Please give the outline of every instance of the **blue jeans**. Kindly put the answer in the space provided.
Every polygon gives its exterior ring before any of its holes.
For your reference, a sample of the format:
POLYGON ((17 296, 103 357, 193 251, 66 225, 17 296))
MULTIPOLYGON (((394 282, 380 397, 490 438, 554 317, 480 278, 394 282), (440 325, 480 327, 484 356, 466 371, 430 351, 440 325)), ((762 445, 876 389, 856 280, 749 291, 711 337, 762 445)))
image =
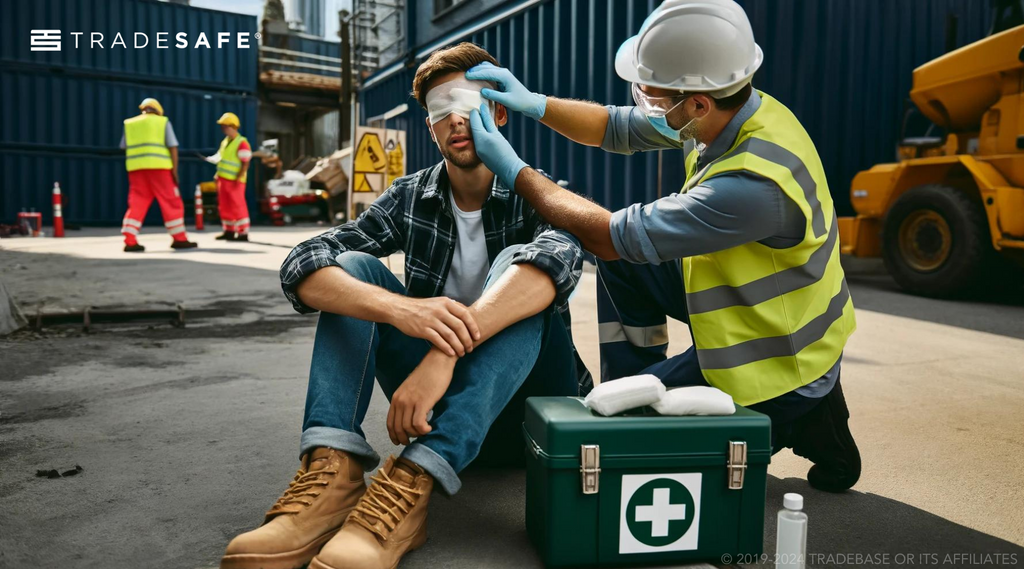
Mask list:
MULTIPOLYGON (((679 260, 669 261, 659 265, 635 264, 624 261, 598 261, 598 275, 597 292, 602 382, 638 374, 651 374, 659 378, 668 387, 708 385, 700 368, 695 346, 671 358, 667 357, 668 337, 667 316, 689 324, 681 266, 679 260)), ((816 407, 823 400, 803 396, 795 391, 747 407, 771 418, 773 453, 783 449, 791 436, 795 422, 816 407)))
MULTIPOLYGON (((522 395, 576 395, 578 391, 574 359, 568 335, 553 308, 548 309, 507 327, 457 362, 450 387, 433 409, 430 434, 419 437, 402 451, 402 456, 425 469, 446 493, 453 494, 462 486, 457 474, 477 456, 492 424, 497 422, 517 430, 512 438, 518 445, 507 452, 521 453, 522 395), (515 396, 518 405, 508 406, 515 396)), ((320 445, 348 452, 359 458, 367 471, 375 468, 381 459, 365 440, 362 425, 373 390, 374 376, 389 399, 431 348, 427 341, 407 336, 392 326, 329 313, 320 313, 315 339, 300 447, 301 455, 320 445)), ((355 278, 399 294, 407 294, 403 285, 378 259, 363 252, 344 252, 337 259, 343 269, 355 278)), ((485 284, 486 289, 509 267, 517 245, 502 250, 490 268, 485 284)))

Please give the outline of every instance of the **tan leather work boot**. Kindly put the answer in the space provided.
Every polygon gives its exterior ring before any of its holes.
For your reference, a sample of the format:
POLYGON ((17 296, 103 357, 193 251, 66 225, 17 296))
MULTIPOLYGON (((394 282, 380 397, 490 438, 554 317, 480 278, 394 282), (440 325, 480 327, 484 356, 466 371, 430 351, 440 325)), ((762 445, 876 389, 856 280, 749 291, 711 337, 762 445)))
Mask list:
POLYGON ((348 453, 320 446, 302 457, 302 465, 289 487, 268 512, 261 527, 238 536, 230 542, 221 561, 220 569, 297 569, 307 564, 338 531, 351 511, 366 491, 362 468, 357 459, 348 453))
POLYGON ((410 461, 392 456, 378 473, 372 477, 373 482, 341 529, 310 563, 309 569, 395 569, 404 554, 422 545, 426 540, 426 526, 427 508, 434 481, 424 470, 410 461))

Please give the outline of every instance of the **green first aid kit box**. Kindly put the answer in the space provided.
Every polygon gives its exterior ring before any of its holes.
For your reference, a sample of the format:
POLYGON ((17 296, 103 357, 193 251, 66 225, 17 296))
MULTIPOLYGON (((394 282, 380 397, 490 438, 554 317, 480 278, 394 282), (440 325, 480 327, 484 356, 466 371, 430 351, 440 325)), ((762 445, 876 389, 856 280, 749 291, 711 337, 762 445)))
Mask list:
POLYGON ((526 517, 528 535, 547 566, 645 565, 694 561, 720 561, 723 556, 759 555, 762 551, 767 467, 771 459, 769 417, 738 406, 733 416, 661 416, 652 411, 607 417, 594 413, 577 397, 535 397, 527 400, 523 429, 528 449, 526 517))

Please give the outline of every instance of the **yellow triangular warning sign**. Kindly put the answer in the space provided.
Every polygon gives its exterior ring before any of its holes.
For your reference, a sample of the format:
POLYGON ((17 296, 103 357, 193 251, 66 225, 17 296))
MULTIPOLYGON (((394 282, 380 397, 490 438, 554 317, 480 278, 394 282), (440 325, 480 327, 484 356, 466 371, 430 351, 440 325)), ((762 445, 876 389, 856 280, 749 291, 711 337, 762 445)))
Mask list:
POLYGON ((354 182, 353 189, 354 192, 373 192, 375 191, 364 173, 356 173, 353 182, 354 182))
POLYGON ((393 147, 388 154, 387 183, 390 186, 395 179, 405 175, 405 171, 404 158, 401 144, 390 140, 388 145, 393 147))
POLYGON ((356 151, 354 172, 382 172, 387 164, 384 150, 379 137, 376 133, 369 132, 363 134, 356 151))

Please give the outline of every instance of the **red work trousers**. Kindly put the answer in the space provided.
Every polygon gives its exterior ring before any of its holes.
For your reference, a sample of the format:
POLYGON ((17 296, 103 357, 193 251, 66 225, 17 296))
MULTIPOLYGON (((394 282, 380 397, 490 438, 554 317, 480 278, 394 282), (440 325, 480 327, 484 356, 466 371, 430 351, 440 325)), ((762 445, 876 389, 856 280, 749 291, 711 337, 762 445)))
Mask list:
POLYGON ((158 202, 166 229, 175 241, 187 241, 184 219, 184 206, 170 170, 158 169, 128 171, 129 183, 128 210, 123 220, 122 231, 127 245, 137 244, 137 236, 154 198, 158 202))
POLYGON ((242 234, 246 234, 250 226, 250 220, 245 195, 245 184, 236 180, 228 180, 217 176, 218 204, 219 212, 224 232, 242 234))

